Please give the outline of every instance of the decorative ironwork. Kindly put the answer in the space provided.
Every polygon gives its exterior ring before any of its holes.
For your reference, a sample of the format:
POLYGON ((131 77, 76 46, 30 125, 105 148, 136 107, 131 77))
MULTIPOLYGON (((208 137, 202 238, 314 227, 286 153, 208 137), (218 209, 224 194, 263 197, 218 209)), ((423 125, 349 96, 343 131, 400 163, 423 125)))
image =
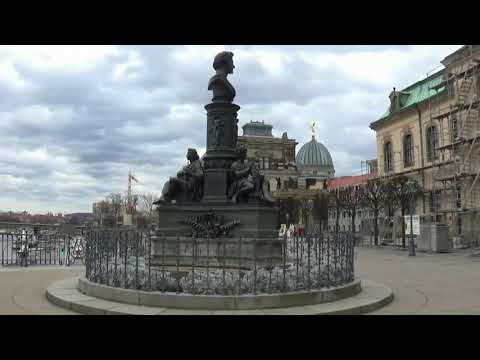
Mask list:
POLYGON ((218 215, 212 212, 207 213, 199 216, 191 216, 186 218, 183 222, 192 226, 192 235, 195 237, 205 237, 218 238, 222 236, 228 236, 229 232, 236 226, 240 224, 240 222, 237 218, 229 222, 225 222, 225 217, 221 215, 218 215))
MULTIPOLYGON (((201 240, 193 237, 157 238, 150 233, 137 230, 104 230, 92 229, 87 233, 86 252, 86 278, 93 282, 121 288, 200 295, 235 295, 305 291, 344 285, 354 280, 354 240, 351 233, 339 233, 307 234, 306 236, 289 238, 285 236, 271 241, 281 246, 281 261, 273 261, 272 256, 265 258, 265 254, 257 254, 256 250, 248 255, 248 249, 259 240, 253 239, 233 239, 229 242, 213 241, 209 235, 201 245, 201 240), (237 259, 239 266, 232 266, 229 262, 232 257, 237 259), (152 256, 152 240, 156 242, 155 247, 158 252, 152 256), (160 263, 151 262, 153 258, 161 259, 160 263)), ((215 217, 205 217, 207 222, 218 221, 215 217)))
POLYGON ((35 231, 23 229, 18 229, 0 233, 0 254, 1 266, 20 266, 25 267, 33 265, 62 265, 69 266, 75 264, 83 264, 85 255, 85 239, 80 230, 76 233, 64 233, 59 231, 58 227, 52 227, 52 229, 44 229, 35 231))

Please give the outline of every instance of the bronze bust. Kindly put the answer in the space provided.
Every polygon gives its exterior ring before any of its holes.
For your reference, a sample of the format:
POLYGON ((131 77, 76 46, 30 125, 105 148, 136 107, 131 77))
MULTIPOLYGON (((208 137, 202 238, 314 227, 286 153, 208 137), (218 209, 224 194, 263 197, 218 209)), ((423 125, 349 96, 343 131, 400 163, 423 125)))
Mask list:
POLYGON ((213 91, 213 95, 212 102, 224 102, 231 103, 233 100, 236 94, 235 88, 231 85, 227 78, 228 74, 232 74, 235 67, 233 63, 233 53, 225 51, 220 53, 215 56, 213 64, 213 68, 216 70, 216 74, 209 80, 208 89, 213 91))

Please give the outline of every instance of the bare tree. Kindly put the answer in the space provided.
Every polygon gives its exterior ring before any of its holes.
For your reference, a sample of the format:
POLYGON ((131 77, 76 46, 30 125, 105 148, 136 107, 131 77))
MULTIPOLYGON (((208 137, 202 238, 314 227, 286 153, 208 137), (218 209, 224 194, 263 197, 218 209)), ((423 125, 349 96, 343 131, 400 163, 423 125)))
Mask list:
POLYGON ((356 218, 356 211, 359 206, 362 199, 362 193, 361 188, 358 184, 354 186, 349 186, 339 189, 338 194, 340 205, 345 209, 351 220, 351 230, 354 235, 356 231, 356 226, 355 222, 356 218))
POLYGON ((386 186, 387 190, 387 195, 385 201, 395 208, 395 207, 400 209, 402 218, 401 225, 402 223, 402 247, 405 248, 406 247, 405 224, 404 218, 406 214, 407 210, 409 210, 412 202, 418 195, 421 191, 420 187, 415 187, 415 193, 412 193, 412 190, 409 186, 409 182, 410 178, 403 175, 399 175, 389 179, 386 186))
POLYGON ((319 232, 323 228, 325 228, 325 223, 328 227, 328 193, 323 192, 319 192, 318 194, 313 197, 313 206, 312 215, 314 224, 320 224, 319 232))
POLYGON ((109 215, 111 214, 112 210, 111 205, 108 201, 105 200, 99 201, 96 206, 96 214, 95 214, 100 225, 104 225, 105 218, 109 215))
POLYGON ((332 189, 328 190, 329 203, 329 207, 335 209, 335 232, 339 232, 339 224, 340 210, 343 208, 342 199, 340 195, 340 189, 338 188, 334 188, 336 189, 332 189))
POLYGON ((385 208, 386 202, 385 200, 387 195, 386 186, 385 182, 379 178, 367 180, 366 184, 361 188, 361 192, 362 202, 367 207, 373 211, 374 215, 374 244, 378 246, 379 235, 378 220, 380 211, 385 208))
POLYGON ((151 193, 147 193, 140 195, 139 200, 140 207, 140 211, 147 219, 150 224, 154 221, 154 202, 158 200, 160 198, 156 195, 151 193))
POLYGON ((116 226, 118 222, 118 219, 121 213, 122 209, 124 205, 124 199, 121 193, 111 193, 107 198, 110 202, 112 213, 114 220, 114 224, 112 225, 116 226))

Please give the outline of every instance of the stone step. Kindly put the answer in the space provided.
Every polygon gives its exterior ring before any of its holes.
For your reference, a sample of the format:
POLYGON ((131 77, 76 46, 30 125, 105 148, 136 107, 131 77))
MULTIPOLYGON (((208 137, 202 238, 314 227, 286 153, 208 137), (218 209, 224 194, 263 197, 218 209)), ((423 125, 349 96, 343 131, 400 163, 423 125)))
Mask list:
POLYGON ((81 294, 76 287, 80 278, 76 277, 54 283, 46 289, 46 298, 55 305, 83 314, 92 315, 323 315, 346 314, 362 314, 374 311, 390 303, 393 299, 393 293, 391 289, 383 285, 367 280, 361 280, 362 291, 356 295, 348 298, 333 302, 314 305, 270 309, 248 310, 223 310, 219 311, 203 310, 188 310, 132 305, 99 299, 81 294))

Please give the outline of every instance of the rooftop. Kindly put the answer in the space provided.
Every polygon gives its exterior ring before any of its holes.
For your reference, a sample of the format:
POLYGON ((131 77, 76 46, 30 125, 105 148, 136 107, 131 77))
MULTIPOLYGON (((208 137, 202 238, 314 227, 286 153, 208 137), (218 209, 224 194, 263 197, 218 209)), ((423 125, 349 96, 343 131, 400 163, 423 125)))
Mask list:
POLYGON ((390 107, 377 121, 370 123, 370 128, 374 129, 379 125, 391 119, 392 115, 396 114, 428 99, 445 92, 446 88, 444 85, 434 90, 435 86, 440 84, 443 80, 444 69, 443 69, 405 88, 399 92, 400 96, 399 107, 392 113, 390 107))
POLYGON ((332 189, 344 187, 349 186, 353 186, 362 184, 366 183, 369 179, 375 177, 375 174, 365 174, 367 175, 347 176, 331 179, 328 183, 328 189, 332 189))
POLYGON ((296 156, 296 163, 299 168, 325 168, 333 170, 334 168, 332 159, 330 154, 327 148, 321 143, 316 140, 313 135, 311 141, 303 145, 298 152, 296 156))
POLYGON ((273 137, 272 132, 273 125, 266 124, 262 121, 250 121, 252 122, 246 124, 242 126, 243 132, 243 136, 260 136, 273 137))

